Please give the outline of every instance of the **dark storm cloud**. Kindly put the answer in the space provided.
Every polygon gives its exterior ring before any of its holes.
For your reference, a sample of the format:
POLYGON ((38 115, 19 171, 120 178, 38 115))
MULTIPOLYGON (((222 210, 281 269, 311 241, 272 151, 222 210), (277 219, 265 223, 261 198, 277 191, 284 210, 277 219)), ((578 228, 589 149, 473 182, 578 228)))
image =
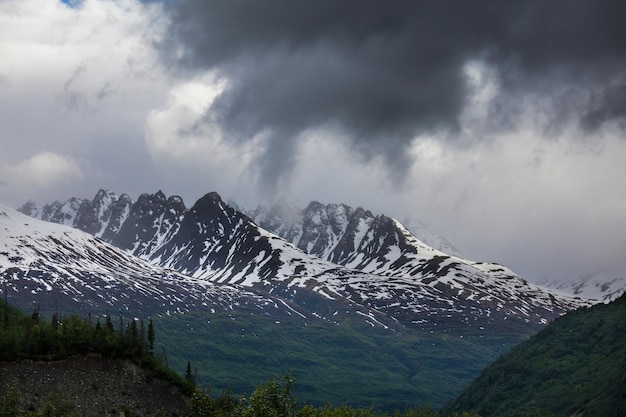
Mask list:
POLYGON ((613 87, 609 87, 602 91, 599 97, 593 97, 591 101, 591 106, 587 113, 580 119, 581 125, 586 131, 592 131, 596 129, 606 122, 617 119, 622 121, 621 128, 624 130, 623 119, 626 114, 626 84, 613 87))
POLYGON ((290 158, 283 152, 273 159, 275 149, 292 141, 307 128, 325 125, 342 129, 357 150, 366 157, 381 155, 401 169, 410 162, 404 156, 406 147, 418 133, 442 130, 454 136, 468 98, 463 68, 471 60, 482 61, 494 69, 499 78, 500 95, 491 116, 504 120, 514 119, 517 111, 514 98, 534 92, 545 96, 574 94, 578 101, 574 107, 552 97, 546 124, 559 123, 564 116, 573 117, 587 130, 594 130, 611 121, 624 119, 625 114, 626 52, 626 3, 619 1, 543 1, 510 2, 494 1, 472 2, 409 1, 385 2, 371 0, 296 2, 291 0, 257 1, 180 0, 168 3, 171 20, 167 39, 161 46, 162 56, 168 64, 180 70, 212 70, 229 80, 229 87, 214 101, 206 118, 222 126, 233 140, 248 140, 257 133, 265 133, 269 142, 265 153, 259 160, 261 171, 288 169, 290 164, 284 161, 276 165, 277 158, 290 158))

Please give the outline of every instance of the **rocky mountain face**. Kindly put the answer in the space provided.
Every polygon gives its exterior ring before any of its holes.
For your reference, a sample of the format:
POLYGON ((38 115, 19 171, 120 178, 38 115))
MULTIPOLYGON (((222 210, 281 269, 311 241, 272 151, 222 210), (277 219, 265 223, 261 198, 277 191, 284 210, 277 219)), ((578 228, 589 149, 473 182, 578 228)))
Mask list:
POLYGON ((107 311, 130 311, 134 314, 150 315, 156 312, 181 311, 209 304, 226 308, 234 303, 261 305, 265 303, 257 294, 227 285, 217 285, 210 281, 194 278, 171 270, 167 270, 130 254, 91 235, 67 226, 38 221, 6 207, 0 205, 0 279, 3 284, 3 293, 19 306, 38 306, 45 311, 60 309, 64 311, 100 312, 107 311))
MULTIPOLYGON (((280 202, 270 207, 260 206, 253 210, 247 210, 231 203, 239 210, 245 213, 261 227, 286 239, 304 251, 332 261, 328 256, 338 246, 344 245, 355 236, 357 230, 365 225, 370 226, 374 223, 388 223, 391 219, 383 215, 374 216, 371 212, 359 207, 355 209, 344 204, 322 204, 313 200, 304 210, 286 202, 280 202)), ((412 219, 407 219, 402 223, 412 235, 429 247, 451 256, 463 257, 460 251, 444 238, 431 232, 419 221, 412 219)))
MULTIPOLYGON (((412 311, 432 312, 445 310, 436 307, 437 301, 441 304, 452 303, 457 306, 477 302, 482 306, 473 311, 488 315, 501 311, 508 302, 514 304, 513 310, 522 311, 526 318, 535 321, 538 317, 530 318, 532 309, 528 307, 539 300, 544 309, 553 309, 559 302, 556 298, 522 279, 506 267, 496 264, 472 262, 436 250, 419 240, 405 227, 396 220, 383 215, 375 215, 361 208, 354 209, 342 204, 324 205, 313 201, 303 210, 282 203, 269 209, 260 207, 249 213, 259 226, 286 239, 303 251, 333 263, 379 277, 395 277, 387 280, 375 280, 377 289, 384 288, 386 293, 391 294, 390 299, 404 298, 403 308, 410 304, 412 311)), ((372 287, 372 280, 365 279, 351 284, 352 288, 359 288, 358 294, 366 294, 369 298, 376 295, 367 289, 372 287)))
POLYGON ((246 288, 272 292, 280 290, 285 298, 297 303, 304 295, 312 293, 330 300, 340 300, 362 307, 368 317, 380 316, 403 324, 429 326, 446 321, 488 324, 511 317, 537 325, 543 324, 573 308, 589 304, 585 301, 553 294, 529 283, 502 265, 471 262, 434 249, 419 240, 397 221, 384 215, 375 215, 361 208, 354 209, 343 204, 323 205, 314 201, 303 211, 288 205, 277 206, 270 210, 258 209, 249 216, 222 201, 217 193, 208 193, 188 209, 179 197, 166 197, 162 192, 141 195, 135 203, 126 195, 119 196, 101 189, 93 200, 70 199, 64 204, 55 203, 38 209, 33 205, 24 205, 20 211, 54 222, 69 225, 100 238, 127 253, 149 262, 151 266, 205 282, 242 286, 246 288))

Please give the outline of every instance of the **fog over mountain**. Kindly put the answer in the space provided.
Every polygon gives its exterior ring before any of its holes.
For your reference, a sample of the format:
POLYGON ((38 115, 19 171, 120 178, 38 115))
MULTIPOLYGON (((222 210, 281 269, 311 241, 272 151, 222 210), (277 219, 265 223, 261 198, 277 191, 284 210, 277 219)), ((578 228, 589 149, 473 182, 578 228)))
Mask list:
POLYGON ((434 234, 445 237, 466 258, 503 263, 524 277, 538 281, 576 282, 591 274, 617 278, 624 276, 626 237, 616 225, 626 224, 626 189, 620 183, 626 175, 626 44, 622 19, 626 6, 620 1, 583 2, 527 0, 513 3, 421 2, 382 3, 371 1, 296 3, 280 0, 265 2, 94 0, 71 1, 7 0, 0 4, 0 56, 9 57, 0 61, 0 202, 15 208, 30 199, 41 202, 93 197, 94 189, 124 190, 133 200, 148 189, 180 195, 184 201, 196 201, 211 189, 247 208, 271 206, 282 198, 304 208, 311 200, 360 207, 402 220, 415 218, 434 234))

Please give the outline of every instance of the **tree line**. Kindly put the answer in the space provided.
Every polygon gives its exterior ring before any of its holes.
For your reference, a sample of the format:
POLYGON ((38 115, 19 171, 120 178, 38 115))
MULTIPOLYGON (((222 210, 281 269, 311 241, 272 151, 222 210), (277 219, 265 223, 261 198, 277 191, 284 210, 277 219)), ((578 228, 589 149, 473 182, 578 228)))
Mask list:
MULTIPOLYGON (((265 383, 260 385, 248 396, 243 396, 238 399, 234 398, 229 390, 225 391, 221 396, 213 396, 210 390, 201 391, 197 388, 191 397, 185 417, 442 417, 438 412, 426 407, 408 408, 402 411, 397 411, 391 414, 370 408, 354 407, 343 405, 338 406, 328 405, 320 407, 299 404, 294 395, 295 378, 289 374, 280 378, 272 378, 265 383)), ((476 414, 461 413, 453 413, 448 417, 480 417, 476 414)))
POLYGON ((49 320, 44 318, 37 307, 30 316, 0 300, 0 360, 7 361, 22 359, 48 360, 59 359, 75 354, 98 353, 106 357, 122 357, 137 360, 153 357, 155 335, 152 320, 145 324, 144 320, 126 319, 120 315, 115 326, 113 316, 107 314, 101 317, 71 315, 63 317, 56 311, 49 320))

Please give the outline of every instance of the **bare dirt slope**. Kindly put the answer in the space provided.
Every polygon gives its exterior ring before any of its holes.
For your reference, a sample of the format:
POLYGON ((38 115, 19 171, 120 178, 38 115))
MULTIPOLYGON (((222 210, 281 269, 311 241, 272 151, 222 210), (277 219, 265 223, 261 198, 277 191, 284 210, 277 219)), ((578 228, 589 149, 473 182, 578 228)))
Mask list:
POLYGON ((0 362, 0 395, 4 396, 8 389, 15 389, 19 392, 21 404, 27 409, 32 407, 38 409, 51 398, 72 403, 80 416, 88 417, 117 416, 124 410, 128 414, 142 416, 169 415, 181 415, 186 405, 187 399, 179 388, 164 380, 155 377, 153 373, 128 360, 115 360, 102 358, 98 355, 82 355, 56 361, 33 361, 27 360, 12 362, 0 362))

